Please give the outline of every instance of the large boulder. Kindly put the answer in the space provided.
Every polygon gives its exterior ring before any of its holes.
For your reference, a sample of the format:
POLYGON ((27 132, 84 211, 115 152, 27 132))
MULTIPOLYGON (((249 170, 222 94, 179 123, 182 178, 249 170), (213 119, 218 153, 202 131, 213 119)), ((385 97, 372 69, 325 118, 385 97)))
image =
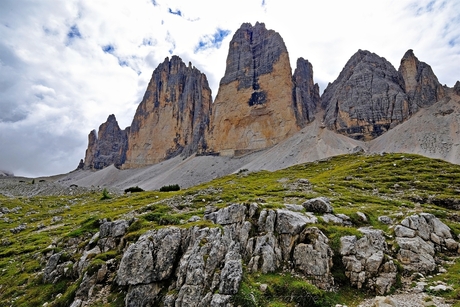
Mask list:
POLYGON ((324 213, 331 213, 333 212, 333 208, 331 204, 329 199, 325 197, 319 197, 317 198, 311 199, 304 202, 302 205, 306 210, 306 211, 311 212, 323 214, 324 213))
POLYGON ((428 242, 417 236, 418 237, 411 238, 397 237, 396 241, 400 249, 398 250, 397 258, 405 268, 410 271, 429 272, 433 271, 436 267, 435 258, 434 260, 435 251, 433 242, 428 242))
POLYGON ((407 217, 401 221, 400 225, 398 225, 394 228, 397 243, 399 247, 397 257, 405 269, 412 271, 431 272, 436 268, 435 253, 438 250, 446 250, 455 251, 459 245, 453 238, 449 227, 432 214, 424 213, 420 213, 407 217))
POLYGON ((221 209, 215 212, 210 213, 204 216, 205 218, 212 221, 217 224, 224 225, 243 222, 246 215, 247 209, 245 205, 238 204, 234 204, 227 207, 221 209))
POLYGON ((277 209, 276 212, 277 213, 276 228, 275 228, 278 234, 292 234, 290 235, 298 234, 302 231, 306 224, 310 224, 317 223, 318 219, 314 216, 308 213, 304 214, 299 212, 294 212, 287 210, 281 209, 277 209))

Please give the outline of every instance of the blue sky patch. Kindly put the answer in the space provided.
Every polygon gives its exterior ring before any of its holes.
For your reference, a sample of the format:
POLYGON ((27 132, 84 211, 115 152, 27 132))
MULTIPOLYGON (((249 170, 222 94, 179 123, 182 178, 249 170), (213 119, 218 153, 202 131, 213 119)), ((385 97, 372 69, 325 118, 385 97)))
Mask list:
POLYGON ((151 0, 152 4, 155 6, 157 6, 158 5, 156 1, 155 0, 151 0))
POLYGON ((129 67, 129 65, 127 61, 125 60, 121 60, 123 59, 118 58, 118 64, 123 67, 123 66, 128 67, 129 67))
POLYGON ((168 12, 171 14, 181 16, 182 18, 182 12, 179 10, 174 11, 170 8, 168 8, 168 12))
POLYGON ((112 54, 115 50, 114 46, 113 46, 109 44, 110 45, 103 46, 102 49, 104 53, 107 53, 112 54))
POLYGON ((77 38, 82 38, 82 36, 79 30, 77 25, 72 25, 74 26, 71 26, 68 33, 67 34, 67 38, 71 40, 77 38))
POLYGON ((445 4, 445 2, 440 3, 440 7, 437 7, 438 0, 431 0, 427 5, 423 6, 418 6, 416 14, 419 16, 426 13, 430 13, 436 10, 437 9, 443 8, 445 4))
POLYGON ((150 38, 144 38, 142 44, 142 45, 147 46, 153 46, 157 43, 156 42, 154 39, 150 38))
POLYGON ((220 48, 222 41, 232 32, 229 30, 225 30, 218 28, 216 32, 214 34, 205 36, 198 43, 198 44, 195 48, 194 52, 196 53, 202 50, 203 50, 211 48, 220 48))

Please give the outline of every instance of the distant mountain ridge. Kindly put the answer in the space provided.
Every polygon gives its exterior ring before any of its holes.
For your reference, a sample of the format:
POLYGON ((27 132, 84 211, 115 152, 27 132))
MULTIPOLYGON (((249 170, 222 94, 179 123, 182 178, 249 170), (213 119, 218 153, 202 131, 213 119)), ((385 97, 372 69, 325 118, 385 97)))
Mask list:
MULTIPOLYGON (((271 148, 302 132, 317 140, 315 144, 303 139, 312 146, 319 146, 315 157, 324 158, 333 153, 347 153, 352 145, 325 151, 322 156, 318 141, 323 128, 350 138, 350 141, 331 142, 327 147, 341 146, 345 143, 353 144, 352 139, 366 142, 358 145, 364 149, 372 151, 373 141, 405 122, 423 109, 427 109, 439 102, 458 101, 460 90, 459 81, 452 89, 441 85, 429 65, 418 60, 411 49, 406 52, 397 71, 385 58, 361 49, 351 57, 336 80, 329 84, 320 97, 318 85, 314 83, 312 64, 300 57, 293 74, 287 49, 279 33, 267 29, 263 23, 250 24, 245 22, 235 33, 230 43, 226 70, 214 101, 205 75, 190 64, 186 66, 178 56, 168 58, 155 69, 143 99, 136 112, 131 126, 123 130, 119 128, 114 115, 110 115, 106 123, 102 124, 97 135, 95 130, 90 133, 85 159, 78 166, 83 169, 102 169, 113 164, 118 168, 129 169, 153 165, 177 156, 184 159, 193 155, 212 155, 235 157, 271 148), (313 121, 321 124, 312 125, 313 121)), ((450 161, 459 163, 460 157, 454 156, 450 161)), ((392 147, 380 144, 379 148, 392 147)), ((416 143, 424 142, 422 137, 416 143)), ((311 154, 311 149, 303 149, 311 154)))

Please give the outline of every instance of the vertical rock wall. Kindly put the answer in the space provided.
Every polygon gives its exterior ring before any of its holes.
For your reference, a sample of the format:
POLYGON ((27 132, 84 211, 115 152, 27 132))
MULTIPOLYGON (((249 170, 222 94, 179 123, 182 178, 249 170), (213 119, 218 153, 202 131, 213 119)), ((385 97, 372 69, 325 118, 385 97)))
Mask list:
POLYGON ((293 94, 294 110, 297 122, 300 127, 304 127, 315 119, 315 115, 318 111, 321 102, 318 84, 315 84, 313 80, 313 69, 311 63, 303 58, 299 58, 297 61, 297 66, 294 72, 293 79, 294 87, 293 94))
POLYGON ((187 156, 197 151, 204 146, 204 132, 209 126, 209 114, 212 100, 209 86, 205 75, 189 63, 188 68, 179 57, 173 55, 171 59, 167 58, 155 70, 143 99, 138 107, 132 123, 129 138, 129 144, 124 168, 140 167, 157 163, 180 154, 187 156))
POLYGON ((402 58, 399 70, 402 80, 402 85, 405 90, 409 100, 411 103, 411 113, 415 113, 421 108, 430 106, 444 97, 445 93, 443 88, 438 81, 431 68, 428 64, 419 61, 415 56, 412 50, 408 50, 402 58))
POLYGON ((294 113, 292 93, 293 86, 291 69, 287 50, 281 36, 275 31, 266 29, 264 23, 257 23, 253 26, 247 23, 236 31, 230 44, 225 75, 221 80, 219 90, 213 106, 210 131, 207 136, 209 152, 218 152, 223 155, 237 155, 269 147, 283 140, 299 130, 294 113))

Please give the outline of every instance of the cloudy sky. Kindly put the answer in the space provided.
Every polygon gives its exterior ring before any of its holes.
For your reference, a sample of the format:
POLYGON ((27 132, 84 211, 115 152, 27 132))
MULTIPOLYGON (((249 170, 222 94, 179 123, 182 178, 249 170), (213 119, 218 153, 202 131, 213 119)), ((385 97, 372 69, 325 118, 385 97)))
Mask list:
POLYGON ((419 59, 431 65, 440 82, 452 87, 460 76, 460 0, 324 0, 318 1, 302 0, 104 0, 0 0, 0 170, 12 171, 15 175, 36 176, 63 173, 74 170, 85 153, 88 133, 104 122, 110 114, 115 114, 122 129, 130 125, 136 108, 142 97, 153 70, 167 57, 178 54, 187 64, 190 60, 193 65, 206 74, 215 97, 219 82, 224 73, 229 43, 234 33, 243 22, 264 22, 268 28, 279 32, 285 41, 293 68, 298 57, 304 57, 313 64, 315 80, 323 91, 328 82, 334 81, 349 58, 359 49, 372 51, 388 59, 397 69, 402 55, 411 48, 419 59))

